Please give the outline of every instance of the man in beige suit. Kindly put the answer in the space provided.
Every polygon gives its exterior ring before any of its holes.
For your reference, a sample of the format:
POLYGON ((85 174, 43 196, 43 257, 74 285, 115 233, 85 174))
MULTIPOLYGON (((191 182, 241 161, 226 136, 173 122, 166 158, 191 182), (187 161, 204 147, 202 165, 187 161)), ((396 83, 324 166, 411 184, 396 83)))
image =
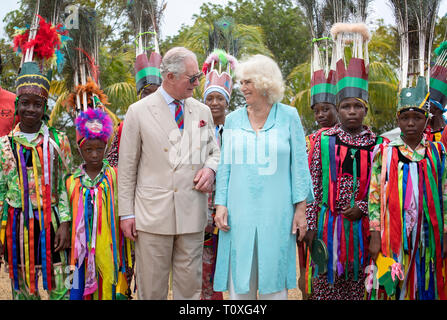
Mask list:
POLYGON ((119 210, 121 229, 126 237, 135 240, 136 276, 139 299, 167 299, 169 274, 172 268, 173 299, 200 299, 201 288, 202 256, 204 231, 207 220, 207 192, 212 191, 220 153, 215 139, 213 119, 209 108, 192 97, 194 88, 199 85, 200 72, 195 54, 181 46, 168 51, 162 60, 161 71, 163 79, 162 86, 153 94, 131 105, 128 110, 124 122, 119 153, 118 176, 119 210))

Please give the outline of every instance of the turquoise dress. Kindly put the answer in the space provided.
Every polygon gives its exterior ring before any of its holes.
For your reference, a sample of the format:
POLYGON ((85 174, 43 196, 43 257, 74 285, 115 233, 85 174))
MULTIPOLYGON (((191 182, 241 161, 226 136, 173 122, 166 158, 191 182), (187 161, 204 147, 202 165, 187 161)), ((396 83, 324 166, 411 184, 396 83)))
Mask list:
POLYGON ((236 293, 245 295, 249 290, 249 283, 255 240, 257 244, 258 270, 258 289, 260 294, 266 294, 296 287, 296 236, 292 234, 292 222, 296 204, 304 200, 313 202, 313 192, 307 157, 304 131, 296 109, 277 102, 271 109, 264 127, 256 134, 249 121, 246 107, 237 110, 226 116, 220 162, 217 173, 215 204, 228 207, 228 222, 230 229, 227 233, 220 230, 214 284, 214 291, 228 291, 229 266, 231 262, 232 277, 236 293))

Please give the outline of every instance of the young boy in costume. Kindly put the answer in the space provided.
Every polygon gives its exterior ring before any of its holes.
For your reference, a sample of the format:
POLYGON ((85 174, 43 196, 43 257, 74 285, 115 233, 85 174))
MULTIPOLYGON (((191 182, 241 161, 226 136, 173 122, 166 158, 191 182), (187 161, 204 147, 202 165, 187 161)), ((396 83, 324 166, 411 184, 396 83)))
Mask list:
MULTIPOLYGON (((444 286, 444 258, 446 251, 446 226, 444 222, 447 217, 445 199, 447 199, 445 149, 442 143, 429 141, 424 131, 429 120, 427 83, 424 77, 418 77, 417 87, 405 88, 401 90, 397 114, 397 122, 402 134, 392 142, 382 144, 374 159, 370 186, 369 201, 370 231, 371 235, 370 248, 371 256, 375 261, 379 254, 394 259, 401 272, 390 271, 394 276, 393 282, 396 289, 394 299, 424 300, 429 299, 445 299, 444 286)), ((375 289, 371 294, 373 299, 382 298, 375 289)))
POLYGON ((47 62, 56 56, 56 51, 60 49, 61 25, 55 27, 36 14, 33 23, 33 34, 29 36, 29 29, 22 30, 14 39, 15 49, 23 54, 22 65, 16 83, 15 115, 19 115, 20 121, 8 135, 0 138, 0 213, 2 217, 2 225, 0 235, 0 256, 4 254, 12 285, 12 296, 14 300, 39 299, 38 280, 41 274, 43 287, 49 294, 49 299, 66 299, 68 290, 66 279, 68 272, 66 268, 67 254, 66 250, 69 246, 69 232, 71 224, 67 195, 64 183, 64 176, 70 172, 71 164, 71 152, 67 135, 47 125, 47 103, 50 87, 51 76, 42 74, 42 66, 48 66, 47 62), (46 41, 49 36, 60 41, 55 45, 46 41))
POLYGON ((70 201, 70 207, 73 218, 73 224, 71 236, 71 256, 70 265, 74 270, 73 285, 70 292, 70 300, 106 300, 125 299, 129 293, 125 276, 125 266, 129 258, 126 254, 130 253, 130 243, 123 238, 120 233, 117 206, 117 177, 116 168, 111 167, 104 158, 108 140, 113 131, 113 124, 109 116, 99 108, 89 110, 80 113, 76 120, 77 143, 84 163, 67 178, 66 183, 70 201))
POLYGON ((335 24, 331 31, 336 42, 337 52, 341 52, 346 39, 354 39, 355 45, 365 48, 364 59, 354 55, 346 68, 343 56, 337 58, 336 70, 337 108, 340 123, 320 134, 316 139, 310 163, 311 173, 316 197, 314 203, 308 205, 307 212, 309 231, 308 244, 313 255, 312 250, 316 239, 319 245, 326 248, 327 256, 312 257, 313 261, 308 275, 313 278, 311 299, 344 300, 360 300, 364 298, 364 269, 366 265, 368 253, 368 229, 367 200, 371 163, 371 156, 377 144, 381 142, 369 128, 362 124, 367 113, 368 89, 367 82, 368 76, 366 44, 370 36, 365 24, 335 24))
MULTIPOLYGON (((322 132, 334 126, 338 123, 338 116, 336 106, 336 93, 335 62, 335 50, 333 50, 333 56, 332 61, 328 61, 321 52, 322 49, 329 50, 328 38, 322 38, 325 42, 318 45, 318 41, 313 41, 313 46, 311 68, 311 102, 310 106, 314 113, 315 119, 319 126, 319 130, 315 131, 306 137, 306 146, 308 155, 309 165, 312 158, 315 142, 322 132)), ((305 300, 310 296, 306 290, 306 262, 310 254, 309 250, 309 246, 305 246, 305 243, 310 241, 309 237, 312 233, 305 235, 304 241, 299 242, 297 237, 297 245, 299 258, 300 270, 299 287, 305 300)))

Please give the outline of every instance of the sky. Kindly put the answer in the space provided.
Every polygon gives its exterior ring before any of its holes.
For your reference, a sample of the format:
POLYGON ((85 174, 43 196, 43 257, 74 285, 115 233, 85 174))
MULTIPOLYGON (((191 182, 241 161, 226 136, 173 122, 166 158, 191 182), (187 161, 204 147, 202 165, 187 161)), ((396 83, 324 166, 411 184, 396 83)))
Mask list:
MULTIPOLYGON (((200 13, 200 7, 203 3, 210 2, 223 5, 227 4, 229 0, 166 0, 167 5, 161 28, 161 34, 162 38, 175 35, 183 24, 188 25, 193 25, 192 15, 200 13)), ((369 21, 374 21, 379 18, 383 18, 386 24, 395 24, 392 16, 392 12, 387 0, 373 0, 369 8, 369 21)), ((0 0, 0 37, 5 37, 3 20, 6 13, 19 8, 18 1, 10 0, 0 0)), ((447 0, 443 0, 440 7, 439 14, 441 16, 447 15, 447 0)))

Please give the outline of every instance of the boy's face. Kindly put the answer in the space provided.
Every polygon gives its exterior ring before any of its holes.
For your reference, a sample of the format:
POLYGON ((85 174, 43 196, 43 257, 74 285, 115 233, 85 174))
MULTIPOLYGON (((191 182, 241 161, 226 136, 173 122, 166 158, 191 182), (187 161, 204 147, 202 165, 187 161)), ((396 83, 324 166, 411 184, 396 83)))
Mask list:
POLYGON ((99 139, 94 139, 90 140, 86 140, 80 148, 82 156, 87 166, 91 168, 97 168, 102 166, 102 161, 105 155, 106 143, 99 139))
POLYGON ((356 130, 362 127, 363 123, 363 119, 365 118, 367 110, 368 110, 364 104, 355 98, 346 98, 340 102, 340 104, 338 107, 338 117, 342 126, 346 129, 350 131, 356 130))
POLYGON ((421 137, 426 126, 426 121, 427 119, 424 114, 418 111, 404 111, 398 115, 397 122, 399 126, 404 137, 409 138, 415 138, 419 139, 421 137))
POLYGON ((44 114, 46 100, 41 97, 33 94, 23 94, 18 98, 17 111, 20 118, 21 126, 22 131, 27 132, 36 132, 40 129, 40 124, 44 114))
POLYGON ((313 106, 312 107, 313 112, 314 110, 314 115, 315 119, 318 123, 321 128, 331 127, 335 125, 337 122, 337 111, 334 105, 330 103, 322 102, 321 103, 317 103, 313 106))

